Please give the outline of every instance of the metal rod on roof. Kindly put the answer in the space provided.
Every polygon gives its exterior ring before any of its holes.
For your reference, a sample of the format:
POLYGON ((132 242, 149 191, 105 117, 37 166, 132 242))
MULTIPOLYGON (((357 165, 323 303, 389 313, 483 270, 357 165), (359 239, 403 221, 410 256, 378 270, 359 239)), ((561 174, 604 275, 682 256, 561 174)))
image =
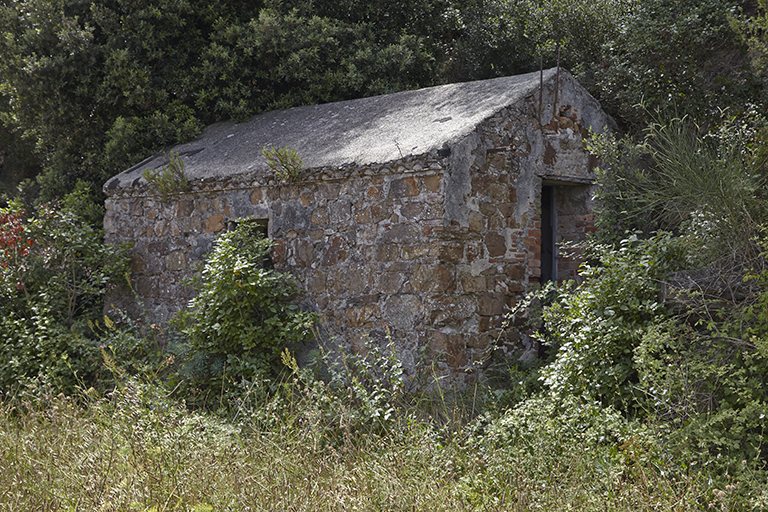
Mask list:
POLYGON ((539 122, 541 119, 541 115, 543 108, 543 51, 540 55, 540 84, 539 107, 538 112, 539 114, 539 122))
POLYGON ((553 117, 556 117, 558 112, 558 105, 557 107, 558 99, 559 84, 560 64, 560 45, 558 42, 557 51, 558 49, 557 66, 556 77, 554 97, 553 112, 553 117))

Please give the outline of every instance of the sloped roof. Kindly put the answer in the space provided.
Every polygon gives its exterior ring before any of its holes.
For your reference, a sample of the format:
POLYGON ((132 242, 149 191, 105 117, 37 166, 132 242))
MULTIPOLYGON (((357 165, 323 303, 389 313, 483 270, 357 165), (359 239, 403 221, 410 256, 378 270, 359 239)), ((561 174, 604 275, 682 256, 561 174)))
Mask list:
MULTIPOLYGON (((410 156, 428 153, 459 141, 475 129, 477 125, 500 110, 538 92, 540 81, 540 72, 522 75, 446 85, 340 102, 269 112, 255 116, 247 122, 237 124, 229 121, 212 124, 197 140, 167 149, 181 155, 185 164, 185 171, 190 179, 215 178, 262 173, 267 170, 266 160, 261 153, 264 146, 296 148, 306 168, 339 167, 353 163, 361 166, 398 160, 410 156)), ((163 152, 142 162, 107 182, 105 190, 133 186, 145 168, 155 169, 168 162, 163 152)), ((556 69, 550 69, 543 72, 544 84, 555 81, 556 69)), ((573 80, 565 71, 561 70, 560 80, 573 80)))

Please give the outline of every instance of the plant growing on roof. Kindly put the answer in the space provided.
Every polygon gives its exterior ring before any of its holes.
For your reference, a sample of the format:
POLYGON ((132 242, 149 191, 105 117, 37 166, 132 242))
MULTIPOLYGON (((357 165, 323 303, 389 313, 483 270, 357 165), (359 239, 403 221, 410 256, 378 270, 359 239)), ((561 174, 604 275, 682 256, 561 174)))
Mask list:
POLYGON ((275 173, 275 175, 279 181, 295 181, 299 176, 303 166, 303 162, 300 158, 297 149, 285 147, 281 148, 276 148, 269 146, 263 146, 262 153, 267 160, 268 167, 275 173))
POLYGON ((189 182, 184 172, 185 164, 177 152, 172 152, 165 155, 169 159, 168 163, 153 171, 148 168, 143 171, 142 175, 147 182, 155 187, 159 195, 165 198, 178 192, 186 188, 189 182))

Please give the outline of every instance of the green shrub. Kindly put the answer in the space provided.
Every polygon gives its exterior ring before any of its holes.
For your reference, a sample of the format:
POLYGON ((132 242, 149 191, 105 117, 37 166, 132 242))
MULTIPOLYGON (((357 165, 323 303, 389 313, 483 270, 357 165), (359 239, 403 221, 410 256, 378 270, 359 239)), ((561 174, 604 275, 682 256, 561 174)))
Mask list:
POLYGON ((262 153, 267 160, 269 168, 274 172, 277 179, 281 181, 295 181, 300 175, 303 166, 303 162, 300 158, 297 149, 285 147, 283 148, 278 148, 263 146, 262 153))
POLYGON ((543 382, 555 393, 599 400, 606 405, 614 405, 625 410, 637 407, 640 398, 636 389, 637 371, 633 360, 635 348, 639 345, 643 334, 649 327, 663 321, 669 314, 660 297, 661 279, 681 265, 684 253, 679 240, 663 234, 648 240, 642 240, 633 235, 621 242, 619 248, 598 247, 594 250, 599 258, 599 266, 586 265, 580 270, 584 280, 575 290, 567 286, 560 289, 552 304, 544 308, 543 317, 547 331, 545 342, 556 347, 558 351, 554 361, 542 370, 543 382))
POLYGON ((309 364, 300 370, 295 359, 286 350, 282 357, 283 363, 290 368, 301 384, 305 395, 315 411, 318 425, 332 441, 344 435, 357 434, 361 432, 381 433, 400 419, 406 387, 404 369, 396 353, 394 342, 389 338, 386 348, 367 337, 364 353, 353 353, 340 346, 326 347, 321 344, 319 349, 311 352, 309 364))
POLYGON ((605 168, 598 170, 599 191, 596 195, 602 207, 597 222, 601 230, 599 236, 608 241, 627 229, 641 229, 646 232, 662 229, 686 235, 698 243, 702 264, 726 256, 742 260, 754 257, 759 253, 754 239, 768 218, 765 207, 765 193, 768 176, 765 167, 768 157, 766 122, 762 115, 753 111, 731 118, 724 118, 720 126, 705 134, 689 119, 660 119, 648 125, 640 143, 627 139, 618 142, 612 135, 597 135, 590 140, 590 150, 600 156, 605 168))
POLYGON ((242 380, 253 381, 274 376, 281 370, 280 355, 285 347, 301 343, 309 339, 317 315, 301 310, 296 302, 301 290, 295 276, 263 268, 263 262, 271 249, 271 241, 262 237, 246 223, 240 223, 235 230, 225 233, 218 238, 199 278, 194 283, 199 293, 190 303, 189 309, 181 314, 176 322, 181 332, 189 338, 189 355, 192 359, 196 383, 202 390, 231 389, 242 380))
POLYGON ((163 165, 160 169, 153 171, 148 168, 143 171, 142 176, 148 183, 154 187, 159 195, 164 198, 182 191, 188 186, 188 179, 184 171, 185 165, 178 153, 171 152, 165 156, 169 159, 167 164, 163 165))
POLYGON ((640 502, 661 499, 653 488, 660 474, 653 468, 659 468, 664 481, 668 483, 683 473, 664 453, 658 439, 651 430, 639 422, 628 420, 617 410, 586 398, 542 394, 527 399, 497 419, 483 414, 467 429, 464 450, 472 456, 459 471, 457 493, 479 510, 561 510, 563 503, 585 510, 599 510, 607 505, 610 510, 652 510, 635 503, 622 508, 619 488, 630 489, 639 483, 644 488, 637 496, 640 502))
MULTIPOLYGON (((746 470, 757 472, 764 471, 768 448, 765 442, 765 419, 768 414, 768 394, 763 383, 768 369, 768 324, 765 319, 768 308, 768 271, 744 278, 750 286, 742 300, 727 300, 707 290, 680 290, 673 293, 677 303, 687 305, 678 317, 655 326, 646 332, 635 352, 635 364, 638 370, 638 389, 646 395, 646 415, 661 424, 678 449, 680 457, 720 473, 739 474, 746 470)), ((698 278, 701 285, 707 285, 703 278, 698 278)))
POLYGON ((768 369, 768 353, 757 349, 751 342, 705 329, 696 331, 686 324, 669 322, 648 330, 635 352, 635 364, 638 370, 637 389, 646 395, 644 415, 663 432, 677 459, 722 477, 727 474, 739 475, 746 470, 764 473, 768 448, 765 441, 765 419, 768 414, 768 394, 764 388, 764 379, 768 369))
POLYGON ((69 208, 51 204, 39 206, 32 216, 27 216, 20 203, 12 203, 0 212, 0 329, 4 335, 0 343, 0 390, 6 390, 24 380, 41 376, 60 389, 71 391, 78 382, 92 380, 100 362, 97 341, 88 323, 101 317, 105 290, 120 280, 127 270, 128 261, 124 249, 103 244, 101 231, 95 229, 82 219, 71 206, 81 203, 76 198, 68 197, 69 208))

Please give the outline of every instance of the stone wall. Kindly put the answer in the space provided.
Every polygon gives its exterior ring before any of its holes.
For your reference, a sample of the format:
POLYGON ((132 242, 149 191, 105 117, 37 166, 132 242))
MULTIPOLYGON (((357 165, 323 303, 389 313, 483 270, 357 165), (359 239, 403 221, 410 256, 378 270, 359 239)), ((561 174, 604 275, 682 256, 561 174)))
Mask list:
MULTIPOLYGON (((307 290, 306 305, 322 312, 324 330, 338 341, 360 349, 366 337, 383 340, 388 335, 396 342, 406 368, 412 368, 419 347, 426 346, 445 354, 443 365, 461 379, 492 343, 504 343, 526 349, 517 331, 501 329, 503 315, 539 276, 541 246, 540 198, 542 175, 551 174, 585 180, 589 178, 589 165, 581 134, 573 130, 544 134, 531 102, 518 109, 506 108, 448 150, 365 168, 317 169, 304 181, 283 185, 267 178, 241 178, 212 183, 196 182, 182 195, 164 199, 153 195, 146 187, 114 192, 106 204, 105 230, 108 243, 133 242, 133 287, 143 303, 139 307, 130 294, 111 297, 111 303, 137 316, 142 307, 156 321, 167 320, 193 296, 185 281, 199 269, 217 234, 238 219, 267 219, 269 235, 276 243, 272 257, 277 269, 297 273, 307 290)), ((578 239, 588 228, 586 213, 573 209, 566 236, 578 239)))

